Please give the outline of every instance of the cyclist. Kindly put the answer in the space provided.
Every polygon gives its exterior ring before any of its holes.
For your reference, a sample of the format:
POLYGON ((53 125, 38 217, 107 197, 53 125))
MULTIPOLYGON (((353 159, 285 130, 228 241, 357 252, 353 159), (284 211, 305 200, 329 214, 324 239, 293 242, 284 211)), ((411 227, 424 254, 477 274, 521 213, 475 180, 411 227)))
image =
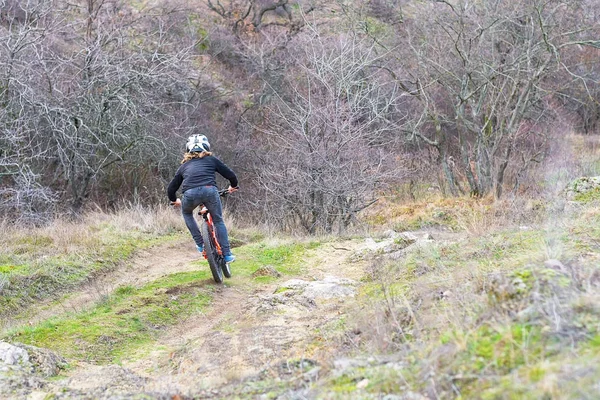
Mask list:
POLYGON ((180 166, 168 187, 167 191, 168 197, 174 206, 181 207, 184 220, 196 244, 197 249, 201 254, 203 250, 203 240, 198 225, 193 216, 193 211, 199 204, 204 204, 212 216, 216 230, 217 238, 221 246, 226 263, 236 260, 231 251, 227 231, 222 215, 222 206, 216 183, 215 171, 230 181, 230 185, 228 189, 230 193, 237 190, 238 181, 234 172, 210 152, 210 145, 206 136, 199 134, 194 134, 188 138, 186 145, 186 152, 180 166), (182 199, 176 198, 176 192, 182 186, 182 199))

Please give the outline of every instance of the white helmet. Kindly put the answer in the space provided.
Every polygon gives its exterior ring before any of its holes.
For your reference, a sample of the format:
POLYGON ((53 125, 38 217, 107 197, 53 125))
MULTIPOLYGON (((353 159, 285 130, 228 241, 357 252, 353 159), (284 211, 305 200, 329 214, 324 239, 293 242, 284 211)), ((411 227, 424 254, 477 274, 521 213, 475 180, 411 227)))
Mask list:
POLYGON ((197 134, 188 137, 186 145, 186 151, 190 153, 197 152, 210 151, 210 145, 206 136, 197 134))

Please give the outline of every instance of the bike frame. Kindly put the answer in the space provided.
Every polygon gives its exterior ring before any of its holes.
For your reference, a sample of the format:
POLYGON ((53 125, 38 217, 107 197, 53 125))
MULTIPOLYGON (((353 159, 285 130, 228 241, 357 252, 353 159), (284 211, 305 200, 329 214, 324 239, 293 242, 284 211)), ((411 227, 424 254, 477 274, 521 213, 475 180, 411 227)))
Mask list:
MULTIPOLYGON (((222 248, 217 238, 217 235, 213 219, 207 207, 203 204, 201 204, 197 215, 202 217, 202 220, 199 220, 201 233, 204 243, 204 249, 202 253, 203 257, 207 260, 210 267, 211 272, 216 283, 223 283, 223 277, 227 278, 231 278, 232 274, 229 265, 225 260, 222 248)), ((223 197, 229 194, 229 190, 225 189, 218 192, 221 197, 223 197)), ((177 202, 173 202, 170 204, 177 204, 177 202)))
MULTIPOLYGON (((205 222, 208 224, 212 239, 216 249, 219 255, 222 256, 222 250, 217 238, 215 229, 212 217, 209 212, 207 208, 202 204, 200 211, 197 213, 202 216, 205 222)), ((207 258, 206 251, 207 250, 203 250, 203 255, 205 259, 207 258)))
MULTIPOLYGON (((211 214, 205 206, 201 205, 198 215, 202 216, 203 220, 206 222, 209 227, 209 232, 210 230, 212 240, 215 247, 219 256, 223 256, 222 248, 217 238, 216 231, 211 214)), ((218 191, 220 197, 226 197, 230 192, 226 189, 218 191)), ((203 252, 204 259, 207 259, 206 248, 203 252)))

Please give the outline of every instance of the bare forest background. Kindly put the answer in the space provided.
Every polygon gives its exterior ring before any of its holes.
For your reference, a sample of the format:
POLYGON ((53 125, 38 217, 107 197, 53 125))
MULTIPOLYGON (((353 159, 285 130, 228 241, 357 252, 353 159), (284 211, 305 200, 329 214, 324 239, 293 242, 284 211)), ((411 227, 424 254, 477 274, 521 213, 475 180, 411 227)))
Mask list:
POLYGON ((600 118, 600 2, 596 0, 357 0, 353 1, 289 0, 183 1, 176 0, 0 0, 0 214, 18 223, 39 224, 61 215, 77 216, 91 207, 109 210, 131 202, 149 205, 166 202, 165 188, 179 164, 188 134, 206 133, 217 155, 238 173, 243 191, 230 199, 229 210, 250 222, 265 221, 284 229, 302 229, 309 233, 342 231, 355 221, 357 214, 384 193, 410 197, 427 187, 449 196, 537 196, 548 186, 546 171, 550 164, 573 162, 561 145, 569 134, 597 135, 600 118))

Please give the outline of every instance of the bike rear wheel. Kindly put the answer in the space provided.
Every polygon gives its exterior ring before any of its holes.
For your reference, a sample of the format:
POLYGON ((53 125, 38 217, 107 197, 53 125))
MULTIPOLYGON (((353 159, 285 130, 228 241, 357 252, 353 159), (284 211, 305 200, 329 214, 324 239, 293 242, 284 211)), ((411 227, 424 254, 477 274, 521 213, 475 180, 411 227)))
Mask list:
POLYGON ((216 248, 213 242, 212 234, 208 225, 206 222, 203 222, 201 226, 201 234, 203 239, 204 245, 204 251, 212 273, 214 281, 217 283, 223 283, 223 271, 220 264, 219 260, 219 256, 217 252, 216 248))

